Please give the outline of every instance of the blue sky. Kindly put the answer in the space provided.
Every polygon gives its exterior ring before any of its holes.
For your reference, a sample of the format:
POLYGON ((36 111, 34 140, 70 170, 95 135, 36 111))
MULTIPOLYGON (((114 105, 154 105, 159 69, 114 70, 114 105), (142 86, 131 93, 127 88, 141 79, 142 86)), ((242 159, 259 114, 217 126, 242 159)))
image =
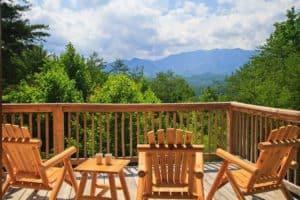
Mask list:
POLYGON ((44 23, 50 26, 50 36, 44 45, 51 52, 60 53, 68 42, 72 42, 82 55, 88 55, 94 51, 109 61, 116 58, 129 59, 135 57, 153 59, 159 58, 176 53, 200 49, 231 48, 254 49, 263 43, 274 28, 271 24, 285 19, 286 10, 294 6, 298 9, 300 5, 300 1, 292 0, 220 0, 136 0, 30 0, 32 8, 25 17, 36 23, 44 23))

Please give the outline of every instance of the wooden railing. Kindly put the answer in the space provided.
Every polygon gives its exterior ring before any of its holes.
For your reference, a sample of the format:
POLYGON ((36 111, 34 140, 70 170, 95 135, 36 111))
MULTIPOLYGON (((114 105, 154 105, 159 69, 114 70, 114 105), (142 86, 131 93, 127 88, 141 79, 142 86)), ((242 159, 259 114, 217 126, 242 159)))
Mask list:
MULTIPOLYGON (((225 148, 235 154, 254 162, 258 156, 257 144, 261 141, 265 140, 272 129, 277 128, 282 125, 291 124, 300 125, 300 111, 287 110, 246 104, 234 102, 216 102, 214 103, 191 103, 169 104, 66 104, 62 103, 50 104, 3 104, 3 123, 9 123, 18 124, 22 126, 28 126, 34 137, 40 138, 43 142, 41 149, 47 159, 51 154, 60 152, 69 145, 75 145, 80 149, 75 158, 76 161, 92 156, 97 152, 111 152, 117 157, 127 157, 132 159, 136 158, 136 144, 146 142, 146 137, 147 130, 170 127, 175 127, 194 132, 193 142, 204 144, 206 154, 212 155, 217 147, 225 148)), ((300 168, 289 171, 287 178, 290 182, 300 186, 300 168)), ((300 162, 299 155, 296 159, 300 162)))

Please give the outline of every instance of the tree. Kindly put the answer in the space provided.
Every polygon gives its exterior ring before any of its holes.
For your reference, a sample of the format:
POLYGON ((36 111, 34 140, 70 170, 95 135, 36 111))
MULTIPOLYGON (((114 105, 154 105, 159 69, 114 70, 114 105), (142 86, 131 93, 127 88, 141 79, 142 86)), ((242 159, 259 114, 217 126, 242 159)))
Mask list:
POLYGON ((147 102, 152 103, 159 102, 159 100, 154 94, 152 91, 148 91, 144 94, 142 93, 138 84, 127 75, 125 74, 119 74, 115 75, 109 75, 108 79, 107 80, 101 88, 96 88, 90 98, 90 102, 105 103, 138 103, 147 102))
POLYGON ((155 94, 162 102, 167 103, 182 102, 191 100, 194 95, 195 95, 193 90, 189 84, 181 77, 177 75, 170 71, 166 72, 159 72, 153 80, 151 81, 150 86, 151 89, 155 94))
POLYGON ((107 73, 104 71, 106 67, 106 64, 103 58, 99 58, 99 55, 95 52, 94 51, 86 60, 86 62, 87 68, 90 74, 91 79, 93 83, 93 87, 97 86, 98 85, 102 85, 107 79, 107 73))
POLYGON ((202 102, 214 102, 219 100, 219 97, 217 91, 211 87, 207 87, 203 89, 200 96, 199 100, 202 102))
POLYGON ((11 58, 11 62, 16 68, 16 78, 17 80, 21 80, 34 74, 34 73, 38 73, 42 71, 44 65, 47 61, 48 56, 46 50, 44 50, 42 46, 34 46, 30 49, 26 49, 21 52, 20 55, 16 55, 11 58))
POLYGON ((295 9, 293 8, 287 12, 287 20, 279 23, 275 23, 275 30, 267 40, 265 45, 259 48, 259 53, 250 60, 250 62, 245 65, 226 80, 226 96, 228 100, 232 100, 261 105, 295 109, 300 109, 300 86, 299 82, 300 72, 300 12, 296 13, 295 9))
POLYGON ((111 68, 110 73, 115 74, 123 73, 127 74, 129 71, 129 69, 127 65, 120 59, 116 59, 111 65, 111 68))
MULTIPOLYGON (((1 21, 2 25, 2 55, 4 82, 4 86, 12 84, 16 84, 27 75, 22 71, 17 69, 18 66, 11 60, 13 59, 15 60, 17 56, 21 55, 25 50, 30 50, 35 46, 37 41, 43 41, 44 38, 49 35, 46 31, 48 28, 48 26, 41 24, 30 24, 29 20, 24 18, 24 13, 30 9, 30 4, 25 1, 21 4, 17 4, 10 0, 5 1, 1 1, 0 3, 2 15, 1 21)), ((29 70, 33 72, 33 69, 29 70)))
POLYGON ((85 100, 86 100, 92 88, 92 85, 91 74, 89 73, 87 65, 85 64, 85 60, 82 56, 77 53, 74 47, 71 43, 70 43, 66 45, 66 50, 60 56, 60 62, 63 64, 70 79, 74 80, 77 90, 83 91, 82 92, 83 96, 85 100))
POLYGON ((22 80, 18 86, 14 89, 7 92, 3 97, 4 102, 28 103, 47 102, 51 103, 58 102, 83 102, 82 93, 75 89, 75 82, 72 80, 70 80, 62 65, 55 61, 50 61, 45 64, 50 66, 45 67, 49 70, 45 70, 40 73, 37 73, 27 80, 22 80))

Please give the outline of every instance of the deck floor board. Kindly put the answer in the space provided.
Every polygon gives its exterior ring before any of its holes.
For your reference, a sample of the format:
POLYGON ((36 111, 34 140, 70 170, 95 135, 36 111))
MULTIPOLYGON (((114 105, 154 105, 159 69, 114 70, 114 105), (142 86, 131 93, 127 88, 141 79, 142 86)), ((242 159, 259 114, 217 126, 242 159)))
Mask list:
MULTIPOLYGON (((42 191, 37 191, 30 189, 10 188, 4 197, 4 199, 11 200, 28 200, 32 199, 37 200, 44 200, 48 199, 49 192, 41 190, 42 191)), ((205 172, 204 181, 204 186, 205 194, 206 196, 216 176, 218 170, 220 166, 220 163, 212 162, 205 164, 204 168, 205 172)), ((128 186, 131 199, 136 199, 137 179, 137 166, 130 166, 125 169, 126 182, 128 186)), ((229 183, 225 185, 225 186, 216 192, 214 199, 219 200, 228 200, 237 199, 229 183)), ((269 192, 252 196, 247 196, 246 199, 249 200, 271 200, 276 199, 280 200, 284 198, 281 192, 276 190, 276 191, 269 192)), ((68 184, 64 183, 58 195, 58 200, 73 200, 75 197, 75 192, 68 184)), ((107 176, 103 175, 98 175, 97 179, 99 183, 108 184, 108 180, 107 176)), ((85 194, 89 194, 90 190, 91 178, 89 177, 85 191, 85 194)), ((121 189, 118 193, 118 199, 124 199, 121 189)), ((80 174, 76 172, 76 178, 79 183, 80 178, 80 174)), ((109 191, 105 193, 105 196, 109 197, 110 193, 109 191)), ((116 184, 120 184, 118 179, 116 179, 116 184)), ((96 192, 101 192, 98 188, 96 192)))

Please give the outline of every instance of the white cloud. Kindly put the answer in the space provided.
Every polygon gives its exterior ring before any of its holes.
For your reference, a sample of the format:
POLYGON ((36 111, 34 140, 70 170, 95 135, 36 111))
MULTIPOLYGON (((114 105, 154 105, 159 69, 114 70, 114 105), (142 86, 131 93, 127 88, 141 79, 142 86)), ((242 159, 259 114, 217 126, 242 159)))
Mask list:
POLYGON ((103 57, 109 60, 119 57, 124 58, 140 57, 147 58, 156 58, 179 52, 200 49, 223 48, 236 48, 253 49, 262 44, 269 35, 273 29, 272 24, 284 18, 286 10, 294 6, 300 6, 299 1, 293 0, 259 0, 245 1, 219 0, 213 8, 204 2, 171 0, 105 0, 100 1, 74 0, 46 0, 42 1, 32 0, 32 10, 25 16, 34 22, 42 22, 50 25, 51 35, 46 45, 49 49, 59 53, 67 42, 71 42, 85 55, 95 51, 99 52, 103 57))

